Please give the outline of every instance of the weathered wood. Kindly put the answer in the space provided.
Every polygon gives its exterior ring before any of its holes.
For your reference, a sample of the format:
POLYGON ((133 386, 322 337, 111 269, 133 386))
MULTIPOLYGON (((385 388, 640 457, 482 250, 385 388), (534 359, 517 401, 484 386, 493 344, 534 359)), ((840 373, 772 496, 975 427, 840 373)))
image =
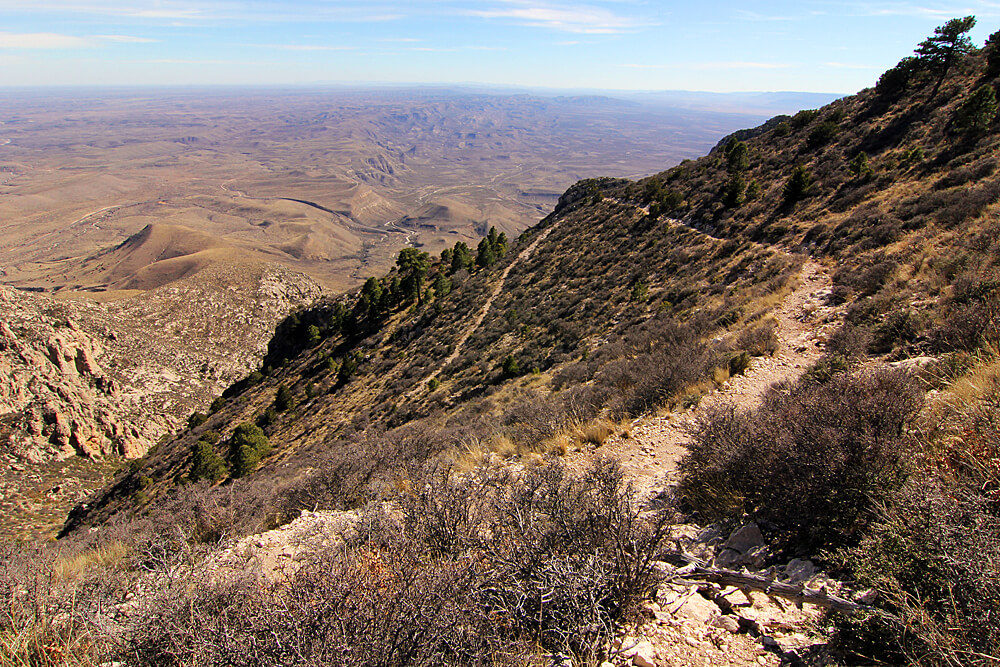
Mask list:
POLYGON ((807 603, 837 611, 849 615, 862 611, 883 613, 874 607, 857 603, 821 590, 810 589, 801 584, 791 584, 775 581, 762 576, 718 568, 709 568, 698 566, 687 566, 674 573, 674 578, 690 583, 703 582, 711 582, 726 586, 733 586, 745 590, 759 591, 771 596, 780 597, 799 604, 807 603))

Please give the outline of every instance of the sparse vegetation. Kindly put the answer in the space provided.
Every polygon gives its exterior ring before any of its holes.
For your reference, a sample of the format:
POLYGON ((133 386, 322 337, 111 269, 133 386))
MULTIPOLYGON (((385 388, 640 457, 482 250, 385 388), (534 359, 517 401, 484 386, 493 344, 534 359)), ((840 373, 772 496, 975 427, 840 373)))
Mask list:
POLYGON ((188 430, 115 482, 76 522, 105 521, 117 510, 140 505, 152 515, 179 500, 174 484, 186 475, 201 504, 183 514, 182 543, 188 546, 287 521, 302 509, 333 509, 367 522, 365 535, 317 557, 276 587, 262 581, 209 583, 195 594, 173 587, 156 600, 154 620, 126 636, 151 662, 174 645, 188 661, 225 661, 248 646, 294 664, 296 652, 330 662, 325 646, 350 647, 357 637, 393 656, 406 649, 412 663, 515 661, 541 650, 598 662, 611 630, 620 626, 649 582, 648 559, 663 526, 633 510, 619 469, 603 462, 581 477, 545 455, 599 451, 624 422, 667 406, 691 408, 735 376, 779 361, 756 359, 778 351, 776 323, 768 314, 804 260, 783 249, 805 249, 835 270, 825 304, 843 309, 843 327, 825 326, 804 344, 826 344, 825 355, 796 382, 775 385, 752 410, 710 400, 703 403, 677 491, 678 505, 693 521, 758 522, 776 555, 809 556, 876 590, 879 615, 838 623, 841 650, 892 664, 989 664, 998 652, 996 564, 982 556, 998 550, 997 391, 985 370, 996 366, 1000 231, 995 223, 1000 187, 996 174, 995 91, 982 77, 994 45, 977 54, 963 41, 969 20, 947 24, 868 92, 733 136, 709 156, 635 183, 618 179, 589 179, 569 189, 554 213, 512 246, 493 228, 473 253, 460 242, 435 259, 412 248, 389 275, 369 279, 357 294, 298 312, 278 333, 266 372, 230 392, 209 418, 212 429, 240 423, 226 444, 233 483, 208 489, 222 475, 209 440, 188 430), (314 383, 308 410, 292 409, 291 389, 314 383), (271 441, 281 445, 280 466, 265 456, 271 441), (264 412, 268 433, 244 421, 264 412), (295 622, 277 627, 277 609, 295 622), (683 210, 683 222, 662 216, 683 210))

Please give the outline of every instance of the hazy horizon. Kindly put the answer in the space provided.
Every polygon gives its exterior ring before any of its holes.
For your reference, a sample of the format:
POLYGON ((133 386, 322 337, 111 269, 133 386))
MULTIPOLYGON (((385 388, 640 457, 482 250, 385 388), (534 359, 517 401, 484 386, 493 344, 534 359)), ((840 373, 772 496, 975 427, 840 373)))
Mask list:
POLYGON ((97 86, 151 86, 476 85, 599 91, 693 91, 713 93, 783 91, 849 94, 869 86, 935 28, 954 16, 976 14, 980 23, 971 35, 978 44, 1000 26, 1000 6, 987 0, 958 3, 779 1, 751 10, 734 0, 697 3, 601 0, 573 4, 562 0, 374 0, 296 0, 291 2, 222 0, 37 0, 29 3, 0 0, 0 87, 97 86))

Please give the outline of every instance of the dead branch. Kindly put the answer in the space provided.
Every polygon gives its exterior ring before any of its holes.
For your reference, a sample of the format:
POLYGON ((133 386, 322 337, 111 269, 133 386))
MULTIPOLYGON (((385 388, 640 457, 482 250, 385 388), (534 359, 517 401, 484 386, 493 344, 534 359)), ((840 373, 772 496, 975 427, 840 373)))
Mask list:
POLYGON ((864 611, 879 613, 885 613, 876 608, 851 601, 821 590, 809 589, 802 584, 781 583, 765 577, 726 569, 687 566, 674 574, 674 580, 682 580, 686 583, 712 582, 726 586, 734 586, 743 590, 759 591, 771 596, 787 599, 798 605, 807 603, 837 611, 849 615, 864 611))

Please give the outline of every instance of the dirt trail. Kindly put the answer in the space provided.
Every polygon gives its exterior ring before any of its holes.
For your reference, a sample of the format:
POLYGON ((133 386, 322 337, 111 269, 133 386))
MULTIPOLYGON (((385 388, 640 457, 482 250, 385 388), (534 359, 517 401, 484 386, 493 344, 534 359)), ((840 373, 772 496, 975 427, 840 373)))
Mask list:
POLYGON ((726 401, 732 401, 742 408, 750 408, 758 404, 765 391, 774 383, 799 377, 808 367, 822 356, 824 343, 828 334, 838 325, 842 312, 825 304, 832 281, 819 264, 809 261, 803 266, 798 285, 772 314, 777 323, 779 346, 773 357, 754 358, 746 373, 732 378, 719 389, 704 397, 698 406, 687 412, 645 417, 634 422, 629 437, 614 434, 595 453, 618 458, 642 497, 649 497, 663 487, 683 455, 690 440, 688 428, 711 407, 726 401))
POLYGON ((464 330, 456 343, 453 351, 435 371, 425 378, 423 382, 412 390, 409 394, 413 394, 425 387, 427 383, 438 376, 444 368, 458 358, 466 342, 471 336, 482 324, 491 309, 493 303, 505 286, 507 278, 510 272, 517 264, 531 256, 537 246, 556 228, 557 224, 553 224, 541 233, 534 241, 518 254, 516 258, 505 268, 493 290, 473 322, 464 330))

